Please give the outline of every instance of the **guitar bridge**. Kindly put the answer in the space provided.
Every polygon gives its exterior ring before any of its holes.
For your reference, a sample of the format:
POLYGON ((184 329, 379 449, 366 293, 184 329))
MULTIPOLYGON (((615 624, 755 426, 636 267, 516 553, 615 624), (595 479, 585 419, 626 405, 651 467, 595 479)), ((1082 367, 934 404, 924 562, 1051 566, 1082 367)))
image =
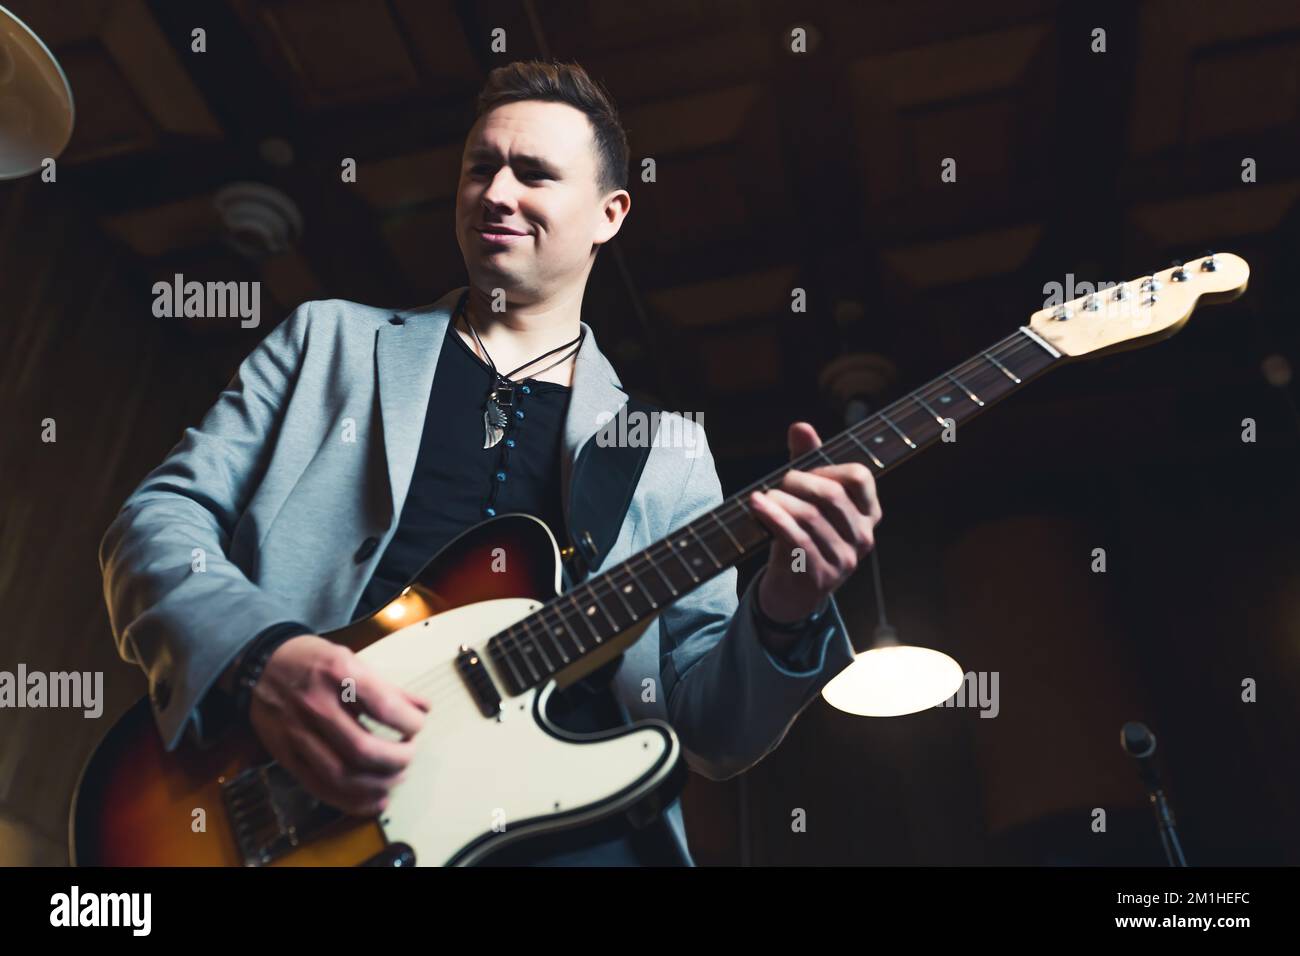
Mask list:
POLYGON ((342 816, 343 812, 319 801, 302 788, 283 767, 272 761, 249 769, 221 784, 222 799, 245 866, 263 866, 286 854, 342 816))

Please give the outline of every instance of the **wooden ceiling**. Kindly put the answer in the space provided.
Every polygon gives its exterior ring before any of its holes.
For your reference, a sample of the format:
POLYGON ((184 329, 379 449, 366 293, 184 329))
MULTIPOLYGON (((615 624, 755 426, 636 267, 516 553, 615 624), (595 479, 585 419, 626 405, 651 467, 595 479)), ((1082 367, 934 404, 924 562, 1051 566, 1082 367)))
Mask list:
MULTIPOLYGON (((844 351, 882 352, 899 368, 899 386, 918 384, 1000 337, 1041 306, 1045 281, 1126 279, 1213 245, 1245 254, 1268 248, 1300 195, 1300 7, 1293 2, 1220 3, 1183 0, 1066 5, 1036 0, 981 4, 941 0, 902 3, 660 0, 650 4, 567 0, 184 0, 8 0, 64 63, 77 99, 77 130, 59 168, 92 222, 118 242, 142 277, 259 278, 279 315, 308 298, 341 297, 397 306, 428 301, 465 279, 451 224, 459 155, 477 91, 492 66, 545 53, 581 62, 613 91, 631 135, 633 176, 653 156, 658 182, 632 184, 633 206, 614 255, 602 254, 588 294, 586 316, 628 384, 674 409, 702 411, 727 425, 710 431, 716 455, 733 462, 782 453, 783 431, 772 422, 833 414, 818 395, 817 371, 844 351), (305 236, 294 250, 252 264, 222 245, 211 197, 226 183, 261 181, 288 193, 304 214, 305 236), (1244 156, 1259 159, 1259 182, 1244 186, 1239 169, 1244 156), (790 314, 791 288, 807 289, 808 314, 790 314), (808 53, 790 52, 790 30, 807 29, 808 53), (957 159, 958 182, 939 180, 944 157, 957 159), (344 157, 358 160, 357 183, 340 181, 344 157), (1092 29, 1106 28, 1107 53, 1091 52, 1092 29), (505 30, 507 53, 490 52, 493 29, 505 30), (193 28, 206 30, 206 52, 191 52, 193 28)), ((1122 389, 1163 386, 1133 377, 1122 389)))

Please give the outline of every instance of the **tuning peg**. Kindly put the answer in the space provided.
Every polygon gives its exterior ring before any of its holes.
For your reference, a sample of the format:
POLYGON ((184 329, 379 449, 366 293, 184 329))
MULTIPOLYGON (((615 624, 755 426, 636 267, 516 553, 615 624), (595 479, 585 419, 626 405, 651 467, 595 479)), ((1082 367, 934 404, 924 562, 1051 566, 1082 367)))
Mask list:
POLYGON ((1207 272, 1213 272, 1217 270, 1217 262, 1212 251, 1206 250, 1205 257, 1200 264, 1200 270, 1207 272))
POLYGON ((1175 282, 1182 282, 1187 281, 1188 277, 1184 268, 1182 260, 1173 260, 1172 263, 1174 270, 1171 274, 1170 279, 1175 282))

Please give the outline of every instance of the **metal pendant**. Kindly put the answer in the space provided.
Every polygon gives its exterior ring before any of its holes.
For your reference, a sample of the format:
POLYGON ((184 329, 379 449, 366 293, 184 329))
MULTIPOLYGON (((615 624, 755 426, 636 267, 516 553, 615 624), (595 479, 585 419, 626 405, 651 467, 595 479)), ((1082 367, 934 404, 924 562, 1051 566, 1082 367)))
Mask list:
POLYGON ((506 409, 513 405, 513 387, 507 386, 500 386, 492 390, 487 400, 484 415, 485 439, 484 449, 492 448, 501 441, 508 418, 506 409))

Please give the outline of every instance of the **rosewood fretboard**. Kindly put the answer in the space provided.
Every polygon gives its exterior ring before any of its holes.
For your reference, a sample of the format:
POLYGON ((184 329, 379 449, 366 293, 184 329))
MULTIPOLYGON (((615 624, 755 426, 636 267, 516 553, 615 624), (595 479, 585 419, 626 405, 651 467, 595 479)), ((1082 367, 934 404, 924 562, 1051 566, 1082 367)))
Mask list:
POLYGON ((754 490, 776 488, 787 471, 853 462, 864 463, 878 476, 939 440, 950 421, 959 426, 1062 360, 1059 354, 1030 330, 1024 327, 995 345, 823 443, 820 448, 767 475, 681 527, 661 541, 594 576, 489 640, 488 652, 511 679, 511 695, 539 685, 601 645, 724 570, 761 551, 771 535, 753 515, 747 499, 754 490))

